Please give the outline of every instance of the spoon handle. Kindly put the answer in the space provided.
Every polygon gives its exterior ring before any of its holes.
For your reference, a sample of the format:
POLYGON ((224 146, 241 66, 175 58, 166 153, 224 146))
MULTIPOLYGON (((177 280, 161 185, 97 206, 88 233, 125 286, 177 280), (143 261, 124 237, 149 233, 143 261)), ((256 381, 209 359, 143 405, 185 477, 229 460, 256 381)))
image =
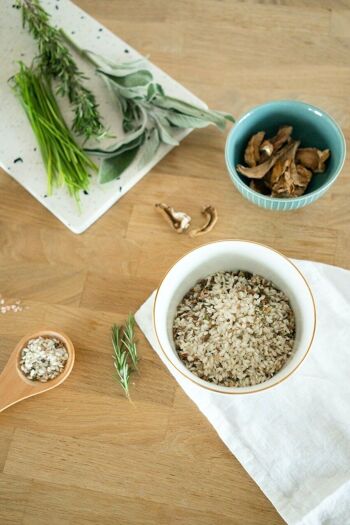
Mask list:
POLYGON ((16 356, 12 353, 0 376, 0 412, 24 398, 27 397, 30 386, 27 384, 19 377, 19 373, 17 369, 16 356))

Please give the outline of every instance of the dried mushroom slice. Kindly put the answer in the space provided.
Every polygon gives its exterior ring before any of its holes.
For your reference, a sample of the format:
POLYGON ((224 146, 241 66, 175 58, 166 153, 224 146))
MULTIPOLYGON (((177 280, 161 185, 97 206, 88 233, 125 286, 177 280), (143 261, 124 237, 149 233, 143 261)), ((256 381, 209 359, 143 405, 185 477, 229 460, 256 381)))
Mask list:
POLYGON ((284 167, 284 171, 278 182, 273 187, 272 196, 279 197, 294 197, 303 195, 312 177, 312 172, 300 164, 295 164, 295 161, 287 160, 284 167))
POLYGON ((260 158, 260 147, 265 135, 265 131, 260 131, 252 136, 247 145, 244 155, 244 159, 246 164, 250 167, 254 167, 259 164, 260 158))
POLYGON ((260 150, 262 151, 269 157, 275 152, 277 152, 284 144, 290 140, 293 129, 293 126, 282 126, 278 131, 276 135, 270 139, 264 141, 261 145, 260 150))
POLYGON ((316 148, 299 148, 296 153, 296 158, 297 162, 301 164, 306 168, 311 170, 316 173, 321 173, 325 171, 325 163, 328 159, 330 155, 330 150, 328 149, 323 150, 323 151, 316 148))
POLYGON ((286 161, 288 164, 284 175, 287 183, 288 190, 291 194, 293 197, 295 190, 296 182, 298 178, 298 175, 296 165, 293 159, 290 161, 286 161))
POLYGON ((300 145, 300 141, 295 141, 290 143, 290 148, 283 154, 270 172, 268 182, 271 188, 274 189, 274 187, 279 181, 283 175, 286 175, 285 179, 289 180, 291 172, 296 173, 296 169, 294 164, 294 160, 297 149, 300 145))
POLYGON ((290 196, 292 193, 293 187, 292 172, 292 168, 291 166, 293 161, 287 159, 284 163, 282 168, 282 172, 277 180, 272 187, 272 191, 277 197, 281 194, 286 194, 290 196))
POLYGON ((312 171, 307 169, 303 165, 299 164, 296 165, 297 173, 295 180, 295 196, 300 196, 304 194, 311 180, 312 176, 312 171))
POLYGON ((202 214, 206 219, 205 223, 199 228, 195 229, 190 232, 190 236, 193 237, 199 236, 207 233, 211 231, 214 227, 218 219, 218 214, 216 208, 210 205, 202 208, 202 214))
POLYGON ((283 174, 285 168, 284 167, 284 163, 280 160, 276 162, 276 163, 270 171, 265 177, 266 185, 272 189, 273 187, 278 181, 283 174))
POLYGON ((319 164, 317 169, 313 171, 316 173, 322 173, 324 172, 326 168, 325 163, 328 159, 330 156, 330 150, 328 149, 322 151, 318 150, 319 158, 319 164))
POLYGON ((278 160, 285 156, 291 155, 295 156, 295 148, 301 143, 297 142, 292 142, 294 143, 287 144, 281 149, 270 157, 268 160, 261 164, 251 168, 241 165, 237 165, 236 169, 242 174, 250 178, 259 179, 263 178, 270 170, 275 164, 278 160))
POLYGON ((176 211, 171 207, 163 203, 158 203, 154 206, 161 214, 169 225, 173 228, 172 229, 178 233, 182 233, 186 231, 189 227, 191 222, 191 217, 185 213, 180 211, 176 211))

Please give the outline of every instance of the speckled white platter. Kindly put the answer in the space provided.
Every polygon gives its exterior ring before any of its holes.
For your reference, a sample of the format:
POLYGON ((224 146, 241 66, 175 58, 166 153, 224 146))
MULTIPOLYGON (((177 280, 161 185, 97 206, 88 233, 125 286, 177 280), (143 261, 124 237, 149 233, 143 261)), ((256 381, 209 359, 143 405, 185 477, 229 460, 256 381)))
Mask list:
MULTIPOLYGON (((0 82, 1 105, 0 110, 0 166, 25 188, 74 233, 82 233, 100 217, 173 148, 162 145, 152 162, 140 170, 137 165, 137 159, 130 168, 123 173, 120 179, 103 185, 99 184, 94 176, 87 195, 81 194, 81 212, 65 188, 55 189, 53 195, 47 197, 47 185, 45 169, 33 133, 23 110, 8 84, 8 80, 18 69, 17 61, 20 60, 29 65, 37 50, 35 42, 27 32, 21 28, 21 13, 10 0, 1 0, 0 5, 0 51, 1 55, 0 82)), ((51 15, 53 24, 63 28, 77 43, 80 47, 89 49, 104 56, 109 59, 120 62, 140 58, 140 54, 68 0, 42 0, 42 5, 51 15)), ((123 134, 120 125, 120 117, 104 82, 94 72, 93 67, 77 58, 80 67, 89 77, 88 84, 96 95, 106 126, 120 138, 123 134)), ((148 62, 148 67, 152 72, 156 81, 162 84, 167 94, 178 97, 199 105, 204 105, 200 100, 154 65, 148 62)), ((64 101, 60 102, 60 106, 67 120, 71 121, 70 109, 64 101)), ((186 136, 190 130, 179 132, 176 137, 179 141, 186 136)))

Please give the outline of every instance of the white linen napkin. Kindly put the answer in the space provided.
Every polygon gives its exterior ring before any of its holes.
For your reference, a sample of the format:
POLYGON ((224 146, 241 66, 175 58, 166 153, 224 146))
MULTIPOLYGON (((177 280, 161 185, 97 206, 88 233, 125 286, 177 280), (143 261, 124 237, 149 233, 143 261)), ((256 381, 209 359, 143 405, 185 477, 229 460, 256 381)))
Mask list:
POLYGON ((345 525, 350 523, 350 271, 319 263, 299 260, 295 262, 310 283, 316 300, 318 325, 314 344, 307 358, 296 373, 280 385, 261 393, 242 396, 225 396, 202 389, 185 378, 165 362, 153 332, 152 317, 153 293, 136 314, 136 321, 154 349, 180 385, 213 426, 220 437, 273 504, 288 524, 309 525, 345 525))

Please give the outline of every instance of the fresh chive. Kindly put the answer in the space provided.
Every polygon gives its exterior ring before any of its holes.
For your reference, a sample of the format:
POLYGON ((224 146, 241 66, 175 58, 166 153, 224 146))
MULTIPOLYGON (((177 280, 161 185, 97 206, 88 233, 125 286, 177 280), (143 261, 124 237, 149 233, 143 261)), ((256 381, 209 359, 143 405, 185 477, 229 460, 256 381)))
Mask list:
POLYGON ((51 194, 54 187, 64 184, 68 189, 69 193, 79 201, 79 191, 87 189, 90 181, 89 176, 89 170, 97 171, 97 167, 87 155, 75 142, 63 118, 52 92, 50 83, 36 70, 29 68, 20 61, 20 70, 13 78, 14 89, 22 104, 37 140, 46 169, 48 181, 48 193, 51 194))

